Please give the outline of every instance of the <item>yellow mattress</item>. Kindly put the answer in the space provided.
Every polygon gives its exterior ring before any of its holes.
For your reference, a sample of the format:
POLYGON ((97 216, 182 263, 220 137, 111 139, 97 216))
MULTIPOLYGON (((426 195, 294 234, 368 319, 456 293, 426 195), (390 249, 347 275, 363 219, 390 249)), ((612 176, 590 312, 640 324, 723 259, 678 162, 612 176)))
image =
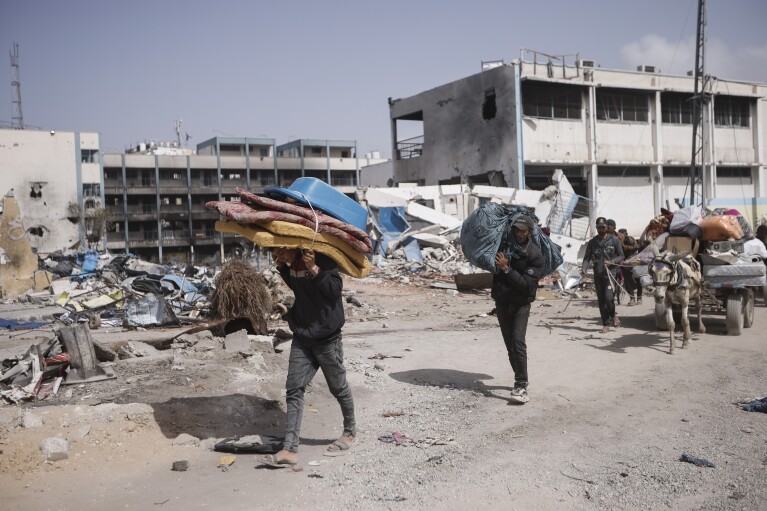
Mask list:
MULTIPOLYGON (((266 229, 265 226, 260 226, 253 224, 244 225, 229 221, 217 221, 215 225, 215 231, 239 234, 256 244, 264 248, 280 247, 304 249, 312 249, 333 259, 338 265, 341 272, 356 278, 362 278, 368 275, 370 271, 370 263, 362 253, 350 249, 354 257, 350 257, 336 246, 321 239, 322 234, 318 234, 317 239, 312 246, 312 239, 315 231, 299 225, 295 227, 302 227, 311 233, 311 237, 307 238, 303 237, 279 234, 266 229)), ((324 236, 335 239, 338 243, 344 243, 331 236, 324 236)), ((279 222, 285 224, 294 225, 287 222, 279 222)))

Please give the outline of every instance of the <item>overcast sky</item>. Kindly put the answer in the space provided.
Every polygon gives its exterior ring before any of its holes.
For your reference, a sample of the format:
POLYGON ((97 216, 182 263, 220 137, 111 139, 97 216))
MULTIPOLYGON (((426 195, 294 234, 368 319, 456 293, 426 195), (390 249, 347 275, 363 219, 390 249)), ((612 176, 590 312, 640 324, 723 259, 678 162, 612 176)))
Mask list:
MULTIPOLYGON (((298 138, 357 140, 360 155, 375 150, 390 158, 391 146, 387 98, 406 97, 480 71, 481 60, 514 60, 523 47, 551 54, 579 54, 605 68, 635 69, 638 64, 654 65, 665 73, 682 74, 693 68, 697 0, 484 0, 290 1, 224 0, 212 1, 0 0, 0 127, 10 127, 12 112, 10 52, 14 41, 20 44, 22 105, 25 125, 47 129, 101 132, 103 151, 117 152, 146 139, 175 140, 174 121, 181 118, 191 146, 216 135, 275 138, 278 144, 298 138)), ((721 78, 767 81, 767 0, 708 0, 707 72, 721 78)))

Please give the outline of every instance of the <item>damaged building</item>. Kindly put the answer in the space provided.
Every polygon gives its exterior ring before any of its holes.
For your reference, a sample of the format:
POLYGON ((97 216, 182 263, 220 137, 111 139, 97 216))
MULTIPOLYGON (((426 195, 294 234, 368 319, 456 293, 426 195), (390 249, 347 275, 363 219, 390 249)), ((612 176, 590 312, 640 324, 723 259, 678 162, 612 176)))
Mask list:
POLYGON ((19 225, 9 236, 16 237, 27 233, 32 249, 39 253, 46 253, 83 244, 88 234, 84 219, 87 214, 101 206, 101 167, 99 161, 99 134, 91 132, 70 132, 0 129, 0 196, 12 195, 18 203, 19 217, 8 220, 19 225))
POLYGON ((204 204, 212 200, 226 200, 236 197, 235 188, 240 187, 259 194, 268 186, 288 186, 298 177, 315 177, 331 184, 344 193, 353 194, 361 183, 360 170, 366 166, 388 161, 373 153, 358 157, 356 141, 301 139, 277 146, 274 139, 215 137, 197 145, 196 152, 179 145, 149 142, 138 144, 122 153, 101 153, 98 133, 0 129, 0 191, 13 193, 21 212, 19 220, 35 252, 44 254, 63 249, 90 246, 115 252, 130 252, 152 261, 201 262, 251 248, 234 234, 215 232, 214 226, 219 214, 205 209, 204 204))
MULTIPOLYGON (((693 77, 665 75, 652 66, 642 66, 635 71, 609 70, 575 56, 550 56, 524 50, 521 59, 508 64, 496 61, 478 73, 406 98, 389 99, 394 173, 395 181, 431 185, 460 183, 543 190, 554 170, 562 168, 580 202, 587 204, 590 216, 614 217, 631 232, 640 232, 647 220, 663 207, 674 210, 690 193, 688 182, 692 150, 692 113, 693 77)), ((767 211, 767 171, 765 167, 765 147, 767 143, 767 84, 710 79, 709 130, 704 136, 708 147, 704 177, 709 206, 737 208, 753 221, 767 211)))

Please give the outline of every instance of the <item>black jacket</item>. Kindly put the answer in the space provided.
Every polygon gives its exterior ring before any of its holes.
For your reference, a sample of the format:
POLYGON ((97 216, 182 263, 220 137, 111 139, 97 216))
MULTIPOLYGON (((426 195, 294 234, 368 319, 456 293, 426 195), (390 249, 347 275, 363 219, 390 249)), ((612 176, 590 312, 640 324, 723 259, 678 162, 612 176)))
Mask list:
POLYGON ((333 338, 340 334, 341 329, 345 322, 342 292, 343 283, 336 264, 333 260, 322 254, 316 254, 315 261, 320 270, 317 276, 312 278, 310 273, 304 269, 299 255, 291 268, 286 265, 279 268, 280 275, 296 296, 294 304, 285 316, 295 337, 304 342, 322 342, 333 338))
POLYGON ((605 262, 609 262, 613 264, 618 264, 624 260, 624 254, 620 240, 616 235, 610 234, 606 234, 605 238, 601 238, 597 235, 588 242, 583 259, 583 266, 585 267, 587 261, 591 261, 593 268, 595 278, 607 278, 605 262))
POLYGON ((533 241, 529 240, 526 252, 516 259, 509 259, 509 272, 505 273, 501 271, 493 276, 491 296, 496 302, 524 305, 535 300, 539 280, 542 276, 544 262, 542 254, 539 248, 533 241))

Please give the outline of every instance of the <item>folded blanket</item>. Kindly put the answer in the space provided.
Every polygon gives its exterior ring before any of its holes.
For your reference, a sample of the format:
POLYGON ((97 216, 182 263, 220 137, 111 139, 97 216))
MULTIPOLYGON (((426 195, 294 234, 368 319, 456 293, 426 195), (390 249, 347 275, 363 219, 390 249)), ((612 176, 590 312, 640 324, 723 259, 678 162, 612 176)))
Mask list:
POLYGON ((315 243, 310 239, 300 237, 280 235, 269 231, 260 226, 254 224, 248 226, 229 221, 217 221, 215 225, 216 231, 238 234, 248 239, 259 246, 268 248, 275 247, 306 249, 310 248, 331 258, 338 264, 339 271, 355 278, 362 278, 368 275, 371 269, 370 262, 358 252, 353 252, 361 257, 360 265, 356 264, 343 252, 333 245, 320 241, 319 236, 315 243))
POLYGON ((205 204, 206 209, 217 211, 229 219, 242 224, 256 224, 263 225, 273 221, 283 221, 311 228, 313 234, 316 225, 318 232, 334 236, 346 243, 359 252, 368 253, 372 252, 372 244, 368 236, 366 239, 366 243, 347 232, 327 224, 315 225, 315 222, 294 214, 280 211, 259 209, 254 209, 255 207, 240 202, 220 201, 210 201, 205 204))
POLYGON ((315 208, 314 211, 310 208, 305 206, 276 200, 266 197, 262 197, 251 193, 238 187, 234 191, 246 202, 257 207, 265 209, 285 212, 304 217, 312 222, 315 222, 315 213, 320 224, 329 225, 345 231, 364 242, 370 244, 368 235, 362 230, 352 225, 330 216, 315 208))

